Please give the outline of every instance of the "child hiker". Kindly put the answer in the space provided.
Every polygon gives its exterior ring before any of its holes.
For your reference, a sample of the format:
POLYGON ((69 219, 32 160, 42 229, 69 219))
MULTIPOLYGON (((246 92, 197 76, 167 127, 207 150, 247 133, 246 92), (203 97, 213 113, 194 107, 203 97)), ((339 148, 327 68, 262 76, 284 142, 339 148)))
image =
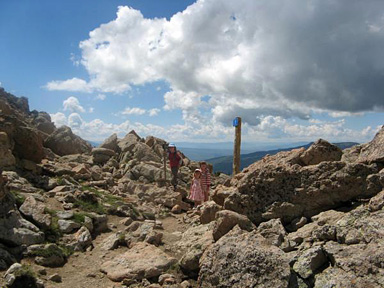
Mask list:
POLYGON ((204 195, 201 184, 201 171, 200 169, 196 169, 193 174, 193 177, 191 185, 189 197, 188 198, 193 201, 194 201, 194 209, 204 201, 204 195))
POLYGON ((204 202, 208 201, 209 199, 209 193, 211 182, 211 176, 208 168, 206 162, 200 162, 201 176, 202 189, 204 194, 204 202))

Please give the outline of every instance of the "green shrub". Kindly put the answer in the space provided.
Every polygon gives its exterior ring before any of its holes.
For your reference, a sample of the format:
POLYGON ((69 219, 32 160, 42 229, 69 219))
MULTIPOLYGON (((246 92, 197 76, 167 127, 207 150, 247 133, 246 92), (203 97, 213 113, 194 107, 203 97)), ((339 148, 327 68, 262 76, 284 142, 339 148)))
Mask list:
POLYGON ((11 188, 11 193, 14 197, 15 198, 17 207, 20 207, 24 202, 26 198, 26 197, 21 194, 20 191, 19 191, 12 189, 11 188))

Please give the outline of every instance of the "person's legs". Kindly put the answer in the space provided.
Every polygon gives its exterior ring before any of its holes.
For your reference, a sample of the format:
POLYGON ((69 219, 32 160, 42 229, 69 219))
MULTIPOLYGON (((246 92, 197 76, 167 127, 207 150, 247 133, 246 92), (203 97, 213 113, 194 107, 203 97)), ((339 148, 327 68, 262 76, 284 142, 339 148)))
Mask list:
POLYGON ((206 188, 204 192, 205 200, 204 199, 205 203, 207 201, 209 201, 209 188, 206 188))
POLYGON ((176 189, 177 184, 178 180, 177 182, 178 171, 178 167, 171 167, 172 174, 172 178, 171 183, 174 187, 176 189))

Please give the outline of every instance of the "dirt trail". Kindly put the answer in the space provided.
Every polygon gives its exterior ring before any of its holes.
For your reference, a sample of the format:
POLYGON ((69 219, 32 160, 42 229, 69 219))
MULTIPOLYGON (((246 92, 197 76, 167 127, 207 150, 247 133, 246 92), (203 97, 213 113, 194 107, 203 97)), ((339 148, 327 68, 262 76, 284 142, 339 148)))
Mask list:
MULTIPOLYGON (((120 283, 113 282, 106 277, 106 275, 99 271, 102 263, 117 256, 127 251, 128 247, 123 247, 110 251, 105 251, 101 249, 101 245, 106 238, 120 230, 122 230, 127 227, 119 223, 123 218, 115 216, 108 216, 108 225, 113 227, 110 232, 99 234, 93 241, 94 249, 91 251, 81 252, 77 252, 69 258, 67 263, 63 267, 55 268, 51 268, 39 266, 33 263, 31 259, 22 260, 22 263, 30 264, 36 272, 41 269, 46 270, 46 275, 41 275, 37 273, 38 277, 44 280, 46 288, 60 287, 71 288, 79 288, 92 287, 96 288, 121 287, 120 283), (62 283, 56 283, 48 280, 48 277, 57 272, 62 278, 62 283)), ((163 239, 163 245, 160 246, 161 249, 170 255, 179 259, 181 255, 177 255, 177 252, 172 249, 174 243, 178 242, 182 233, 187 229, 187 225, 183 223, 182 219, 185 214, 171 215, 159 220, 162 222, 164 230, 160 231, 164 234, 163 239)), ((0 279, 0 285, 3 285, 3 279, 0 279)))

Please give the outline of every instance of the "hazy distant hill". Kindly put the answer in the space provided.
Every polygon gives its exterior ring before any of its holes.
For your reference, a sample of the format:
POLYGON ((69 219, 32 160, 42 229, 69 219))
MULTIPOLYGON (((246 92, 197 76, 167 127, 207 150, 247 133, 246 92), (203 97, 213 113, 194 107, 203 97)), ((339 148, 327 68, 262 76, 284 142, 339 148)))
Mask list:
MULTIPOLYGON (((266 154, 272 155, 276 154, 282 151, 289 151, 293 149, 302 148, 300 147, 308 148, 312 143, 307 144, 295 147, 279 149, 264 151, 260 151, 241 155, 241 170, 246 167, 255 162, 263 158, 266 154)), ((229 156, 224 156, 207 159, 205 160, 213 165, 213 172, 222 172, 228 174, 232 174, 233 156, 231 155, 229 156)), ((343 142, 339 143, 332 143, 342 149, 344 149, 360 144, 354 142, 343 142)))

